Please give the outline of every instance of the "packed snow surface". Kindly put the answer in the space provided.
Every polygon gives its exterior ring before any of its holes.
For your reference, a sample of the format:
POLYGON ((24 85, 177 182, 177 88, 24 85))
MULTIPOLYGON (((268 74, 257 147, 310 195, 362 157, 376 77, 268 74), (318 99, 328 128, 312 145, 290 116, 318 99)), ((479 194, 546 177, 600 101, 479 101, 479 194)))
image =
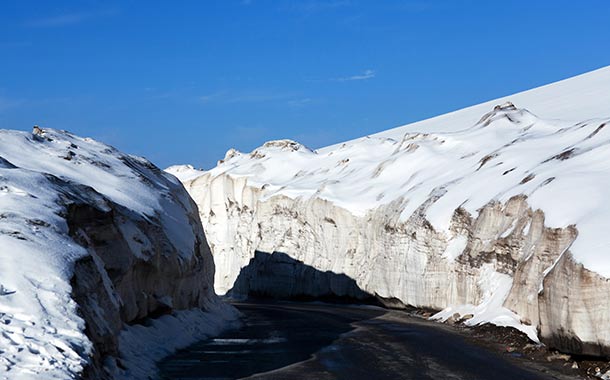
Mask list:
MULTIPOLYGON (((192 255, 195 237, 180 225, 189 225, 186 213, 169 194, 173 187, 181 187, 175 178, 160 171, 144 159, 123 154, 111 147, 87 138, 80 138, 63 131, 47 130, 38 134, 0 130, 0 372, 3 378, 35 379, 48 378, 70 379, 82 370, 92 349, 92 344, 84 333, 84 322, 77 313, 77 306, 72 299, 70 282, 75 261, 88 253, 71 239, 66 219, 67 206, 79 199, 102 210, 108 210, 110 202, 126 207, 145 217, 154 217, 162 223, 178 252, 185 258, 192 255)), ((178 202, 188 202, 185 194, 178 202)))

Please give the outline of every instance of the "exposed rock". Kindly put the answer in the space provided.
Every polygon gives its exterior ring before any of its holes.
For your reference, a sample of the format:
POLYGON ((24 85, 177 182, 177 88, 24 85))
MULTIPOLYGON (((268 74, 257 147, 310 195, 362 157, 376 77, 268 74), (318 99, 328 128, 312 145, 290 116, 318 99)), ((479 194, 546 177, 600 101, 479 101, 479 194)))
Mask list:
POLYGON ((263 148, 277 148, 282 150, 293 151, 291 152, 297 151, 303 149, 310 151, 310 149, 295 141, 287 139, 281 140, 274 140, 264 143, 263 148))
POLYGON ((509 101, 502 104, 498 105, 494 107, 494 110, 515 110, 517 109, 513 103, 509 101))
POLYGON ((571 360, 571 356, 569 355, 558 353, 552 353, 554 354, 547 355, 547 361, 560 360, 566 361, 566 362, 571 360))
POLYGON ((472 314, 467 314, 463 316, 462 316, 460 320, 463 321, 467 321, 473 318, 475 316, 472 314))

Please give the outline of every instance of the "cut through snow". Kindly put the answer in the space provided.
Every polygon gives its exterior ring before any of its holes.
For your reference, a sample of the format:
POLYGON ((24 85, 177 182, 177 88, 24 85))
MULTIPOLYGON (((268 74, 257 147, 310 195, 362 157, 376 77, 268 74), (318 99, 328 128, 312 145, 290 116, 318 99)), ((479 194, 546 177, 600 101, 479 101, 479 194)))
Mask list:
MULTIPOLYGON (((308 149, 287 149, 277 144, 266 144, 249 154, 231 150, 215 169, 200 172, 190 167, 172 167, 167 170, 192 183, 202 176, 212 179, 226 176, 244 186, 255 188, 257 201, 263 202, 277 196, 299 199, 320 198, 361 218, 381 206, 390 205, 401 212, 399 223, 406 221, 421 211, 432 229, 445 237, 448 244, 438 253, 450 263, 460 259, 466 247, 465 238, 449 229, 455 210, 460 209, 476 218, 483 207, 492 203, 505 203, 513 197, 526 198, 528 206, 545 214, 544 226, 551 228, 575 227, 579 234, 569 250, 574 259, 588 269, 610 279, 610 261, 607 256, 610 245, 610 203, 606 199, 610 189, 610 66, 583 75, 358 139, 312 151, 308 149)), ((517 315, 502 306, 512 281, 509 276, 488 270, 478 283, 486 294, 480 305, 464 305, 460 312, 477 314, 468 322, 473 324, 491 321, 496 324, 517 327, 535 339, 535 328, 521 325, 517 315)), ((509 237, 516 226, 507 226, 497 238, 509 237)), ((224 201, 223 194, 215 194, 214 201, 224 201)), ((522 234, 529 235, 530 224, 524 227, 522 234)), ((229 200, 238 199, 236 194, 229 194, 229 200)), ((229 231, 222 231, 221 241, 229 231)))

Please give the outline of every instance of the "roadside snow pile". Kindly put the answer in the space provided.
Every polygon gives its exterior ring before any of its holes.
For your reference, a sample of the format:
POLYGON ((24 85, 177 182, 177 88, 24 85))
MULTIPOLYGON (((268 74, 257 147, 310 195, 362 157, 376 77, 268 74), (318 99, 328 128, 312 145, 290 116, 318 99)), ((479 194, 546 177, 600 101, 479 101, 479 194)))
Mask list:
POLYGON ((434 199, 424 216, 436 230, 449 233, 450 223, 455 210, 461 207, 473 215, 491 201, 505 202, 513 196, 525 194, 531 207, 545 211, 546 226, 560 228, 575 224, 579 230, 579 237, 571 249, 576 259, 586 267, 610 278, 610 260, 606 260, 606 247, 610 246, 610 204, 604 198, 610 189, 610 139, 610 119, 591 119, 578 123, 542 120, 526 110, 505 104, 486 114, 474 126, 458 132, 434 133, 407 133, 399 140, 387 138, 367 138, 340 145, 336 149, 319 153, 307 150, 287 150, 264 146, 249 154, 238 153, 207 173, 212 177, 223 175, 248 178, 248 186, 263 188, 261 200, 280 195, 292 198, 315 197, 329 201, 359 217, 371 210, 401 198, 401 220, 408 220, 425 203, 434 199))
POLYGON ((147 326, 139 325, 130 326, 123 330, 119 336, 123 368, 116 367, 112 369, 114 378, 127 380, 132 379, 154 379, 157 375, 157 369, 156 362, 180 349, 207 338, 218 335, 227 328, 237 328, 241 323, 238 318, 238 312, 230 305, 219 301, 208 304, 207 310, 195 309, 179 311, 171 315, 165 315, 151 321, 147 326))
POLYGON ((519 328, 534 340, 536 330, 550 344, 567 351, 593 355, 610 354, 610 328, 596 328, 610 325, 609 277, 610 203, 605 200, 610 188, 610 66, 580 76, 387 131, 313 151, 294 142, 268 143, 248 154, 231 149, 216 167, 206 172, 179 166, 166 169, 179 176, 197 203, 213 251, 216 268, 215 287, 220 294, 230 291, 241 271, 257 251, 282 253, 322 271, 341 272, 354 279, 364 291, 415 306, 446 309, 445 313, 475 314, 469 324, 488 322, 519 328))
POLYGON ((196 216, 196 208, 178 181, 142 158, 126 155, 107 145, 61 131, 35 129, 34 133, 0 130, 0 371, 4 378, 26 379, 73 378, 85 370, 92 377, 104 377, 102 363, 117 352, 117 336, 123 324, 138 320, 158 311, 202 307, 216 299, 211 288, 213 268, 206 241, 196 216), (148 285, 156 281, 156 290, 148 285))

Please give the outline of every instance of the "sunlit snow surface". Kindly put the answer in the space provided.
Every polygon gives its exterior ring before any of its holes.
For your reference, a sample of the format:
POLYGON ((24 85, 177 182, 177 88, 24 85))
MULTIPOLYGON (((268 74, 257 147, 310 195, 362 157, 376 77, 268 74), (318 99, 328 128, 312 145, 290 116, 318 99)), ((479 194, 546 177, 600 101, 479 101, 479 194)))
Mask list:
MULTIPOLYGON (((610 66, 596 71, 556 83, 373 135, 313 151, 297 143, 287 140, 270 142, 248 154, 230 150, 218 166, 207 172, 196 170, 189 166, 175 166, 167 169, 184 181, 193 179, 200 175, 246 177, 249 185, 263 189, 263 199, 281 194, 290 197, 316 197, 328 200, 356 215, 364 215, 370 210, 397 200, 404 206, 401 218, 406 221, 426 200, 438 198, 426 211, 426 216, 436 231, 448 233, 451 217, 459 206, 476 216, 480 208, 492 201, 504 202, 516 195, 526 195, 532 208, 544 210, 547 227, 576 226, 580 235, 570 249, 576 260, 605 277, 610 277, 610 203, 606 198, 610 191, 610 66)), ((487 293, 484 303, 478 306, 464 305, 459 311, 479 313, 470 323, 489 321, 502 325, 520 325, 518 316, 501 306, 512 283, 494 272, 481 279, 480 285, 486 287, 492 278, 500 287, 483 288, 487 293)), ((451 262, 462 253, 464 242, 456 238, 442 255, 451 262)), ((536 333, 526 326, 519 327, 532 338, 536 333)))
MULTIPOLYGON (((77 137, 65 132, 47 130, 41 137, 30 133, 1 130, 0 135, 0 378, 36 379, 47 378, 65 379, 74 377, 83 367, 92 347, 84 332, 84 321, 77 315, 77 306, 71 298, 70 283, 74 262, 88 253, 70 238, 65 218, 67 205, 77 200, 106 211, 112 202, 127 207, 145 217, 154 217, 160 220, 181 255, 191 255, 194 242, 190 229, 175 227, 188 224, 186 213, 169 193, 180 186, 174 177, 164 174, 144 159, 123 154, 111 147, 89 139, 77 137)), ((188 205, 188 199, 185 195, 178 201, 188 205)))
POLYGON ((406 133, 401 140, 368 138, 345 144, 325 153, 317 153, 304 147, 295 150, 288 142, 269 143, 250 154, 237 154, 209 172, 213 177, 222 173, 248 177, 249 185, 264 188, 265 198, 280 194, 292 197, 317 197, 329 200, 357 215, 363 215, 369 210, 402 197, 405 206, 402 216, 405 220, 426 201, 433 196, 439 197, 427 211, 426 217, 437 231, 448 231, 453 212, 460 206, 475 216, 481 207, 494 200, 505 202, 514 195, 525 194, 532 208, 544 210, 548 227, 565 227, 574 223, 580 232, 571 250, 576 259, 589 268, 610 278, 610 261, 607 257, 607 249, 610 245, 610 203, 604 198, 610 191, 610 124, 608 119, 592 119, 578 123, 542 120, 525 110, 504 109, 490 113, 483 121, 461 131, 429 134, 406 133))

